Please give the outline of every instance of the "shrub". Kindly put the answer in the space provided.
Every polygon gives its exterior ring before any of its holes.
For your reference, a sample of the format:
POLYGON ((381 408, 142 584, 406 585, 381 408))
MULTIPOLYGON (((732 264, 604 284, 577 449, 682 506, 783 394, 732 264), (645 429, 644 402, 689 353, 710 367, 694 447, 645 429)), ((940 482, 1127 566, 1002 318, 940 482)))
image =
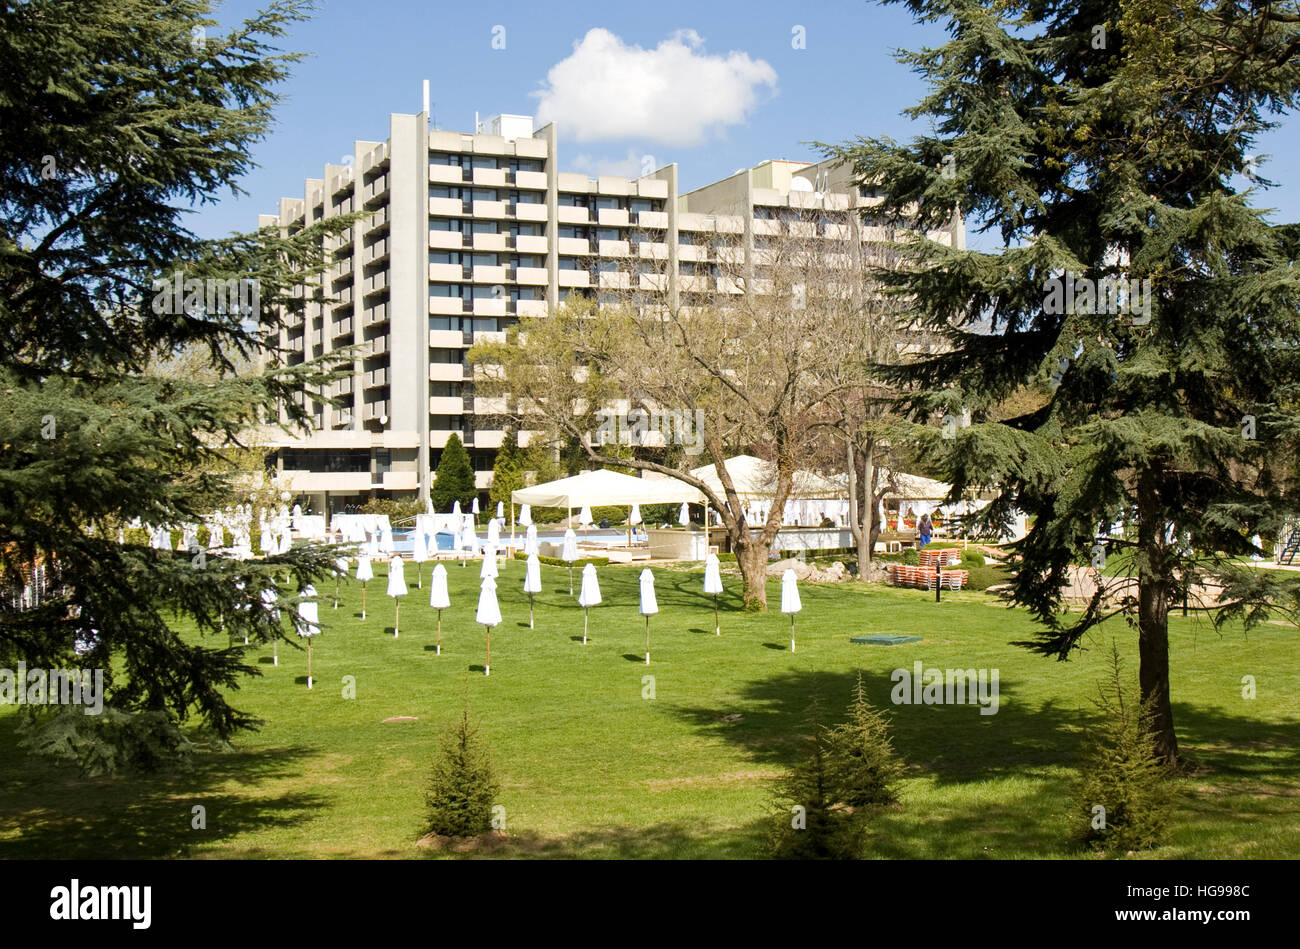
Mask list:
POLYGON ((598 506, 592 509, 593 524, 599 524, 602 519, 608 519, 610 526, 625 525, 629 512, 628 508, 617 506, 598 506))
POLYGON ((903 774, 903 766, 893 749, 888 719, 867 700, 861 672, 859 672, 848 712, 848 721, 828 731, 826 741, 832 784, 840 789, 839 796, 843 803, 855 808, 895 804, 898 799, 896 784, 903 774))
POLYGON ((483 834, 491 830, 493 802, 501 790, 493 774, 487 753, 479 741, 477 727, 471 724, 468 707, 464 706, 459 722, 449 727, 442 737, 440 753, 435 757, 425 794, 426 810, 425 833, 443 836, 465 837, 483 834))
MULTIPOLYGON (((589 563, 599 567, 607 566, 610 562, 609 557, 586 557, 573 561, 573 568, 580 569, 589 563)), ((568 563, 562 559, 557 557, 544 556, 539 554, 538 559, 540 564, 563 567, 569 567, 568 563)), ((521 551, 516 551, 514 556, 516 560, 527 561, 527 556, 521 551)))
POLYGON ((906 565, 910 565, 914 566, 919 564, 919 551, 914 548, 909 548, 902 551, 899 562, 906 565))
POLYGON ((196 533, 196 539, 199 546, 204 548, 208 547, 211 536, 211 530, 205 525, 200 525, 196 533))
POLYGON ((106 706, 99 715, 86 715, 83 706, 68 705, 51 712, 43 709, 37 714, 19 716, 20 745, 41 755, 73 763, 87 776, 109 775, 122 771, 149 773, 185 766, 194 747, 172 718, 162 710, 129 712, 106 706))
POLYGON ((961 559, 961 566, 965 569, 970 569, 978 567, 984 567, 987 561, 983 554, 973 548, 968 548, 963 553, 961 559))
POLYGON ((401 500, 386 498, 382 499, 371 499, 365 502, 359 509, 361 514, 387 515, 392 523, 412 517, 425 512, 425 506, 417 499, 401 500))
POLYGON ((446 512, 451 510, 455 502, 459 501, 463 510, 468 510, 471 500, 477 492, 474 472, 467 452, 460 438, 453 432, 448 438, 440 456, 431 490, 431 501, 437 511, 446 512))
POLYGON ((1084 846, 1096 850, 1123 851, 1152 849, 1166 841, 1173 794, 1170 770, 1155 751, 1154 709, 1153 700, 1136 704, 1123 683, 1118 646, 1112 641, 1109 676, 1098 685, 1099 697, 1094 700, 1102 719, 1090 729, 1079 771, 1072 822, 1073 837, 1084 846))

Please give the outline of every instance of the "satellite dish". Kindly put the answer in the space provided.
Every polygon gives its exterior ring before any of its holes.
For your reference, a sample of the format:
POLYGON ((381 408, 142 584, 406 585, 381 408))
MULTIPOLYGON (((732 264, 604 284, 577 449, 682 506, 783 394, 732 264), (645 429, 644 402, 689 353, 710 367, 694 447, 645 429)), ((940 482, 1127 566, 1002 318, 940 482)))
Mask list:
POLYGON ((791 179, 790 191, 806 192, 810 193, 814 191, 814 187, 812 183, 802 176, 796 176, 791 179))

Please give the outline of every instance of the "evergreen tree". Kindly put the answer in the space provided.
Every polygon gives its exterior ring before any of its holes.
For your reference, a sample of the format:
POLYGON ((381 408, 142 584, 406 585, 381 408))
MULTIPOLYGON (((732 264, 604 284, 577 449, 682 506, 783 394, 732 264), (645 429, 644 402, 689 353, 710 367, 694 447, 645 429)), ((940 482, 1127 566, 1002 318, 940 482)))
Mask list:
POLYGON ((1073 836, 1085 846, 1110 852, 1151 849, 1165 842, 1173 796, 1169 767, 1156 753, 1152 702, 1134 703, 1123 681, 1118 647, 1113 641, 1108 678, 1098 684, 1099 697, 1094 700, 1102 719, 1090 730, 1076 788, 1073 836))
POLYGON ((465 837, 487 833, 492 828, 492 807, 500 788, 494 776, 487 753, 478 739, 478 729, 470 721, 467 704, 458 722, 447 729, 442 739, 440 753, 435 757, 425 795, 427 810, 425 834, 465 837))
POLYGON ((199 551, 154 550, 134 534, 119 544, 117 531, 135 521, 173 528, 236 502, 240 467, 230 457, 256 428, 285 414, 290 425, 306 425, 313 393, 335 377, 324 361, 287 366, 273 345, 288 315, 302 312, 312 298, 294 295, 295 271, 321 268, 323 238, 353 223, 342 217, 282 237, 276 229, 204 242, 184 228, 185 214, 231 188, 251 166, 250 149, 268 130, 275 93, 295 55, 279 55, 269 43, 306 15, 307 3, 285 0, 221 35, 204 0, 103 0, 92 5, 33 0, 0 6, 0 386, 0 584, 9 589, 36 563, 57 579, 49 595, 35 610, 0 609, 0 666, 103 669, 109 714, 56 722, 47 741, 34 735, 32 746, 74 748, 83 762, 152 761, 159 749, 182 748, 174 729, 192 715, 223 739, 256 723, 225 698, 244 676, 258 674, 224 632, 262 644, 275 634, 257 596, 270 585, 282 599, 328 573, 332 553, 305 545, 263 563, 228 560, 199 551), (203 353, 208 378, 149 371, 182 352, 203 353), (273 578, 277 568, 294 574, 288 590, 273 578), (177 635, 178 618, 199 637, 177 635), (238 373, 263 356, 265 367, 238 373))
POLYGON ((899 801, 896 786, 903 773, 903 766, 893 749, 888 720, 884 714, 872 707, 866 696, 861 672, 859 672, 845 723, 830 729, 826 735, 826 751, 832 783, 840 800, 854 808, 893 804, 899 801))
POLYGON ((878 273, 887 288, 913 302, 919 325, 946 337, 947 347, 880 373, 915 390, 899 407, 926 413, 935 424, 913 429, 914 440, 956 492, 993 485, 1000 494, 984 512, 985 526, 1007 524, 1015 509, 1033 518, 1012 583, 1012 595, 1044 624, 1040 636, 1021 645, 1066 660, 1088 630, 1117 613, 1131 618, 1138 632, 1141 698, 1152 703, 1158 754, 1171 762, 1179 758, 1169 687, 1168 610, 1201 578, 1223 583, 1223 596, 1191 607, 1208 611, 1217 624, 1239 617, 1251 624, 1300 602, 1295 576, 1242 569, 1233 559, 1251 552, 1251 534, 1276 535, 1300 510, 1295 461, 1300 421, 1294 397, 1300 378, 1300 277, 1295 268, 1300 227, 1274 224, 1251 204, 1267 183, 1251 150, 1273 114, 1295 109, 1300 91, 1296 4, 1190 4, 1175 0, 1107 0, 1046 5, 1019 0, 906 0, 919 21, 945 23, 952 39, 937 48, 900 56, 929 82, 929 94, 908 114, 931 120, 932 133, 905 143, 867 138, 825 151, 853 163, 860 181, 883 199, 870 213, 883 225, 931 230, 948 225, 957 209, 979 230, 1001 236, 1003 249, 985 253, 926 239, 895 244, 910 266, 878 273), (1110 575, 1084 612, 1067 614, 1060 603, 1071 570, 1090 563, 1110 575), (1109 526, 1122 519, 1129 530, 1110 539, 1109 526))
POLYGON ((503 440, 494 461, 493 476, 489 495, 491 501, 504 503, 508 510, 512 502, 510 493, 524 487, 524 468, 522 454, 518 444, 518 432, 516 424, 512 421, 507 426, 503 440))
POLYGON ((477 492, 474 474, 469 456, 458 435, 451 433, 441 454, 429 495, 435 510, 445 512, 450 510, 454 502, 459 501, 466 513, 471 500, 477 492))
POLYGON ((811 707, 809 732, 801 738, 801 760, 775 784, 773 813, 768 842, 770 856, 776 859, 855 859, 861 855, 864 832, 863 818, 844 804, 828 742, 828 731, 821 722, 818 704, 815 697, 811 707))

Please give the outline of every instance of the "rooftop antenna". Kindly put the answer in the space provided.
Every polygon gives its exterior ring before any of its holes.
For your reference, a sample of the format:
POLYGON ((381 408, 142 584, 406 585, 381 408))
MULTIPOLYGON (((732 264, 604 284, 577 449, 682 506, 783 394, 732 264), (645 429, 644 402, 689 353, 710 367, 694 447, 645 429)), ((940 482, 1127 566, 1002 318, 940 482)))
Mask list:
POLYGON ((427 78, 422 81, 423 91, 423 112, 428 116, 430 112, 430 82, 427 78))

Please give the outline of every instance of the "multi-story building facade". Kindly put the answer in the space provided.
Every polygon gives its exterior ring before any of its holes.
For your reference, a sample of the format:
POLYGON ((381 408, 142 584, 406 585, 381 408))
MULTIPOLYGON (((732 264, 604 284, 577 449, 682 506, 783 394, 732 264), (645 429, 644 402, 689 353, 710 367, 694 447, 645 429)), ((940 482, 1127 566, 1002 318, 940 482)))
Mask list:
MULTIPOLYGON (((699 292, 707 235, 724 231, 760 243, 783 209, 818 205, 844 216, 846 240, 883 239, 859 211, 874 200, 851 182, 850 168, 824 163, 768 161, 691 192, 679 195, 676 164, 633 178, 566 173, 558 168, 558 128, 553 124, 535 130, 530 116, 498 115, 480 124, 473 134, 428 129, 427 114, 390 116, 390 136, 385 142, 356 141, 351 163, 325 165, 323 178, 306 180, 303 198, 282 198, 278 215, 262 215, 258 223, 291 232, 332 216, 366 210, 370 214, 326 245, 326 270, 306 282, 320 285, 327 303, 309 303, 304 314, 282 330, 279 345, 293 364, 359 343, 351 374, 326 393, 342 400, 342 407, 317 406, 309 435, 269 434, 280 476, 317 511, 332 513, 375 496, 426 498, 442 450, 453 431, 466 443, 480 488, 489 487, 494 456, 503 436, 502 404, 477 396, 464 353, 476 340, 502 338, 508 325, 521 316, 544 315, 570 293, 596 293, 629 257, 653 260, 671 276, 674 294, 699 292)), ((963 239, 959 218, 949 233, 931 235, 943 241, 963 239)))

